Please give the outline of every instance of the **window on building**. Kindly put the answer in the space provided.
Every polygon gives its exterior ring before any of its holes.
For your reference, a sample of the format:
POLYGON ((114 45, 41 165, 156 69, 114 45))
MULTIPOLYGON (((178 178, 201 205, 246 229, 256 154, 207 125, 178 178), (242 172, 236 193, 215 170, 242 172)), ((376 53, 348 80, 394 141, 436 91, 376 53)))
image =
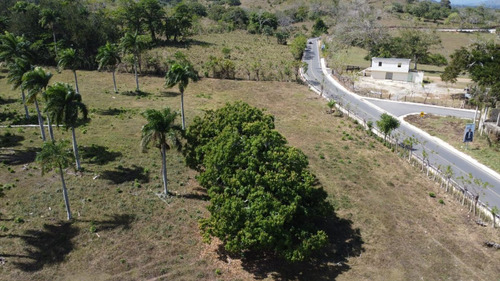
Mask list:
POLYGON ((402 64, 400 63, 398 63, 398 68, 401 68, 402 64))
POLYGON ((379 62, 378 65, 379 67, 382 66, 382 62, 379 62))

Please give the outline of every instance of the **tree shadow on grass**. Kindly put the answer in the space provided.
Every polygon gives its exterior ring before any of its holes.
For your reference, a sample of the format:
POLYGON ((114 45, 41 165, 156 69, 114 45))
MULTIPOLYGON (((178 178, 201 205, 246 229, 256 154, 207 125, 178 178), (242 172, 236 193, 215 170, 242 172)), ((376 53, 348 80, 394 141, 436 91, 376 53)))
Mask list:
POLYGON ((118 109, 119 108, 113 108, 109 107, 108 109, 100 109, 96 111, 97 113, 98 114, 106 116, 113 116, 121 114, 126 112, 128 110, 126 110, 122 108, 118 109))
POLYGON ((132 214, 115 214, 111 215, 106 215, 107 219, 99 221, 100 220, 75 220, 81 222, 89 222, 96 227, 96 231, 103 231, 116 229, 121 227, 121 229, 126 230, 130 229, 131 224, 136 218, 136 216, 132 214))
POLYGON ((36 114, 30 114, 29 118, 25 118, 27 117, 24 115, 17 115, 13 120, 11 124, 14 125, 38 125, 38 118, 36 114))
POLYGON ((120 184, 126 182, 134 181, 136 180, 141 183, 145 183, 149 182, 149 172, 146 172, 144 168, 134 165, 130 168, 126 168, 119 166, 114 170, 110 171, 105 171, 101 174, 101 178, 108 180, 115 184, 120 184))
POLYGON ((139 90, 135 90, 133 91, 125 91, 120 93, 123 95, 130 96, 134 96, 145 97, 151 95, 151 93, 146 92, 139 90))
POLYGON ((208 195, 206 190, 201 188, 196 188, 192 193, 186 194, 178 195, 178 197, 187 199, 191 199, 203 201, 209 201, 210 197, 208 195))
POLYGON ((82 159, 88 163, 93 164, 97 164, 101 165, 106 164, 113 161, 117 158, 122 156, 121 152, 108 151, 108 147, 93 144, 89 147, 78 147, 81 152, 82 159))
POLYGON ((23 141, 25 138, 22 136, 12 134, 8 132, 4 133, 5 134, 0 135, 0 147, 10 147, 19 146, 21 141, 23 141))
MULTIPOLYGON (((329 245, 322 251, 313 256, 309 261, 294 263, 289 263, 273 255, 259 253, 249 252, 241 259, 243 268, 250 273, 253 274, 255 279, 265 279, 271 274, 274 280, 313 280, 317 281, 326 280, 334 280, 339 275, 349 270, 350 266, 347 263, 349 257, 355 257, 360 255, 364 250, 362 237, 358 228, 353 229, 352 225, 352 221, 339 218, 335 216, 327 221, 323 230, 329 235, 329 245)), ((219 259, 226 261, 228 256, 231 257, 224 249, 222 244, 218 248, 219 259)), ((237 259, 238 257, 232 257, 237 259)))
POLYGON ((0 122, 6 121, 17 120, 18 118, 18 114, 16 112, 8 111, 3 111, 5 112, 0 112, 0 122))
POLYGON ((160 96, 165 97, 175 97, 180 96, 180 92, 168 91, 161 91, 160 94, 160 96))
POLYGON ((33 261, 25 262, 15 262, 14 265, 22 271, 31 272, 41 270, 46 265, 50 265, 63 262, 65 258, 74 248, 73 238, 78 235, 79 229, 72 225, 71 222, 65 222, 52 225, 44 224, 43 230, 28 230, 22 235, 18 236, 27 246, 25 249, 27 256, 33 261))
POLYGON ((25 150, 12 150, 14 149, 2 150, 0 148, 0 162, 4 163, 8 165, 21 165, 34 162, 36 157, 36 153, 41 150, 39 149, 41 148, 28 148, 25 150))
POLYGON ((9 104, 10 104, 14 103, 18 101, 17 99, 8 98, 4 99, 6 98, 0 98, 0 105, 9 104))

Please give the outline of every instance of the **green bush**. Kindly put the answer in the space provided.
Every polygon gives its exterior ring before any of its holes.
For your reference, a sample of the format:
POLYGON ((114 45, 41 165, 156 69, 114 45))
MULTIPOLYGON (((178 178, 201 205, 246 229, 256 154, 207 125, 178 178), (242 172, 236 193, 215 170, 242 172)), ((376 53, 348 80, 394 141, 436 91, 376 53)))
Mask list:
POLYGON ((199 222, 205 239, 209 241, 211 237, 217 237, 222 240, 227 251, 241 254, 247 251, 266 252, 280 256, 289 261, 299 261, 307 259, 312 253, 324 247, 328 242, 328 236, 322 229, 325 220, 333 214, 333 207, 326 201, 327 193, 321 188, 315 188, 316 182, 315 176, 307 170, 308 162, 307 158, 300 150, 286 145, 286 139, 274 129, 273 117, 245 103, 234 103, 215 111, 208 111, 203 118, 196 118, 187 131, 187 146, 185 152, 187 163, 201 171, 197 178, 201 185, 208 189, 210 200, 209 210, 212 216, 199 222))
POLYGON ((433 192, 429 192, 429 196, 433 198, 437 197, 435 196, 437 195, 433 192))

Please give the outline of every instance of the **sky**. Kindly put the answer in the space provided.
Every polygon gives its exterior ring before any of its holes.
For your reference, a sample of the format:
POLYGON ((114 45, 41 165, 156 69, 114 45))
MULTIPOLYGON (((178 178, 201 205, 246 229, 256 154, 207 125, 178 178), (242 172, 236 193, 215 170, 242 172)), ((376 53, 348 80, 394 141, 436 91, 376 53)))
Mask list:
POLYGON ((451 0, 452 5, 467 5, 478 6, 483 4, 486 6, 500 6, 500 0, 451 0))

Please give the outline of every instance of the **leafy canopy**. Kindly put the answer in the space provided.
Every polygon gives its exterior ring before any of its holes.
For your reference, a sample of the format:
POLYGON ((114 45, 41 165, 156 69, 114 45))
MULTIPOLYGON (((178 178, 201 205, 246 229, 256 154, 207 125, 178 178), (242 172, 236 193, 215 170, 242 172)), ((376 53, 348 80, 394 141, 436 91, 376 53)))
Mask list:
POLYGON ((42 144, 41 151, 37 153, 35 160, 41 165, 42 171, 42 175, 56 168, 60 168, 64 169, 70 166, 74 158, 73 154, 69 148, 68 150, 68 141, 62 141, 58 142, 45 142, 42 144))
POLYGON ((67 130, 70 127, 75 127, 77 123, 80 111, 81 112, 85 121, 88 115, 88 111, 86 105, 82 103, 82 98, 80 94, 76 93, 72 86, 66 83, 57 82, 51 86, 49 86, 45 93, 46 103, 45 112, 47 112, 50 117, 57 125, 63 124, 67 130))
POLYGON ((316 177, 307 170, 308 162, 307 157, 298 149, 288 146, 285 138, 274 130, 273 117, 247 104, 239 102, 214 111, 208 111, 204 118, 197 118, 187 131, 188 144, 185 150, 187 161, 202 171, 198 178, 201 185, 208 189, 210 200, 209 210, 212 216, 201 220, 201 228, 206 239, 215 236, 222 240, 227 251, 234 253, 253 251, 271 253, 293 262, 305 260, 328 243, 328 236, 322 228, 325 219, 334 213, 332 206, 325 201, 327 194, 322 188, 316 188, 316 177))
POLYGON ((380 116, 380 120, 376 121, 377 126, 384 135, 385 136, 386 136, 399 127, 400 123, 397 119, 386 113, 384 113, 380 116))
POLYGON ((472 45, 468 48, 462 47, 456 50, 451 56, 451 63, 446 67, 444 72, 441 76, 442 80, 445 81, 455 83, 457 80, 458 75, 464 72, 468 72, 471 78, 481 89, 475 93, 474 97, 476 100, 489 102, 494 106, 500 98, 500 44, 496 44, 492 42, 488 42, 486 43, 477 43, 472 45), (479 94, 485 95, 479 98, 479 94))
POLYGON ((178 114, 167 107, 167 108, 160 110, 148 109, 142 114, 146 119, 148 123, 142 127, 142 138, 141 145, 144 151, 151 143, 155 146, 161 149, 161 146, 165 146, 166 149, 170 149, 169 142, 173 144, 175 147, 180 148, 180 141, 178 136, 181 131, 180 126, 173 124, 178 114))

